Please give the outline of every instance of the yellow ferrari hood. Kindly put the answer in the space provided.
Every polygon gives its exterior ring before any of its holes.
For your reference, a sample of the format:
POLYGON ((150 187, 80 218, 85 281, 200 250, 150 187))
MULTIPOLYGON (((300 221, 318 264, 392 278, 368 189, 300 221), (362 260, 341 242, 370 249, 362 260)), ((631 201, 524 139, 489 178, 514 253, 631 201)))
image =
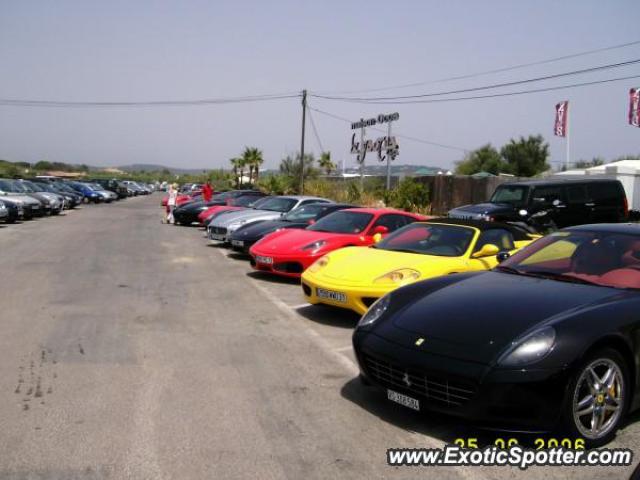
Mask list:
POLYGON ((369 284, 377 278, 392 271, 405 268, 417 270, 421 274, 421 278, 427 278, 449 272, 453 268, 464 263, 462 257, 445 257, 392 251, 367 247, 351 247, 332 252, 329 256, 328 264, 313 275, 318 278, 323 278, 344 284, 369 284))

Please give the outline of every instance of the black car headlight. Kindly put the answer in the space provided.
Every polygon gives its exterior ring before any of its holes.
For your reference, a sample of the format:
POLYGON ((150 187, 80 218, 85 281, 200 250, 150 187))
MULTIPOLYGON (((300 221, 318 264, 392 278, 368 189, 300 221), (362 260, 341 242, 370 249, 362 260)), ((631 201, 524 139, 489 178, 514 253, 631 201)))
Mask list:
POLYGON ((498 361, 499 365, 509 367, 519 367, 533 363, 543 359, 553 348, 555 343, 556 333, 552 327, 548 326, 534 332, 517 341, 513 342, 510 348, 502 355, 498 361))
POLYGON ((364 327, 371 325, 380 319, 389 307, 391 295, 388 294, 375 301, 368 310, 362 317, 358 323, 356 328, 364 327))

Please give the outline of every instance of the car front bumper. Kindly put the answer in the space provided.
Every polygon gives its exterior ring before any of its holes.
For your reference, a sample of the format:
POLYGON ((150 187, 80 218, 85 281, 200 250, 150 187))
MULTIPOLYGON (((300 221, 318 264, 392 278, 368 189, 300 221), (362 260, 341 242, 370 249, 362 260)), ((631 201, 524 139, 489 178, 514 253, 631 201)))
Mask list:
POLYGON ((290 278, 300 278, 303 272, 323 254, 311 256, 293 255, 277 255, 267 252, 262 252, 253 248, 250 251, 251 258, 250 263, 255 270, 274 274, 290 278), (268 258, 272 259, 270 263, 263 260, 268 258))
POLYGON ((495 369, 483 364, 449 358, 401 346, 372 333, 356 330, 353 337, 353 344, 361 374, 368 382, 381 389, 392 390, 418 400, 422 411, 433 411, 466 419, 478 426, 502 430, 521 431, 550 431, 558 425, 571 373, 567 367, 550 370, 531 369, 507 370, 495 369))
POLYGON ((369 285, 355 285, 336 282, 313 274, 307 271, 302 275, 302 287, 305 298, 309 303, 314 304, 320 303, 337 307, 349 309, 361 315, 365 313, 371 305, 379 298, 398 286, 386 285, 377 286, 369 285), (336 293, 335 297, 345 296, 344 302, 334 298, 322 297, 318 296, 318 289, 336 293))

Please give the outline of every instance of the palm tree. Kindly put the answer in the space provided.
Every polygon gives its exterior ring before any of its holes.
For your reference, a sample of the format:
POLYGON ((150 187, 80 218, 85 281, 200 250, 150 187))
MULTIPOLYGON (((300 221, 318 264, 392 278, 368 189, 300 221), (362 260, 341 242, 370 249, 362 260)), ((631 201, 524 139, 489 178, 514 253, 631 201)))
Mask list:
POLYGON ((247 162, 245 158, 241 157, 236 160, 238 160, 239 176, 239 186, 243 186, 242 185, 244 181, 244 170, 247 165, 247 162))
POLYGON ((318 166, 326 171, 326 175, 330 175, 332 171, 336 170, 336 165, 332 162, 331 157, 331 152, 323 152, 320 157, 318 161, 318 166))
POLYGON ((250 150, 252 150, 251 157, 254 164, 255 170, 255 181, 257 184, 257 182, 259 178, 259 173, 260 167, 264 162, 263 154, 262 151, 255 147, 250 150))
POLYGON ((239 158, 233 158, 229 160, 232 165, 232 167, 236 185, 236 187, 239 187, 240 181, 241 181, 238 176, 238 171, 241 165, 241 159, 239 158))
POLYGON ((260 165, 264 162, 261 151, 257 148, 253 147, 246 147, 242 155, 242 159, 249 168, 249 175, 250 183, 254 178, 254 171, 255 173, 255 182, 257 182, 259 175, 259 169, 260 165))

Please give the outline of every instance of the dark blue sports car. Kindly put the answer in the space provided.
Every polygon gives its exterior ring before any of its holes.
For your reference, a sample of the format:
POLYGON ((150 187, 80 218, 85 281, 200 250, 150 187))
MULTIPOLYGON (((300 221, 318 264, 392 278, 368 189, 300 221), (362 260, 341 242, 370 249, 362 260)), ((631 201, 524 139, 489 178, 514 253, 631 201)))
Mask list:
POLYGON ((358 324, 353 336, 353 343, 363 381, 385 388, 388 399, 416 410, 433 410, 466 418, 478 423, 506 429, 553 430, 560 426, 565 433, 584 438, 593 447, 611 440, 626 414, 640 405, 640 224, 602 224, 568 228, 538 240, 506 260, 489 272, 456 274, 413 284, 396 290, 374 303, 358 324))

